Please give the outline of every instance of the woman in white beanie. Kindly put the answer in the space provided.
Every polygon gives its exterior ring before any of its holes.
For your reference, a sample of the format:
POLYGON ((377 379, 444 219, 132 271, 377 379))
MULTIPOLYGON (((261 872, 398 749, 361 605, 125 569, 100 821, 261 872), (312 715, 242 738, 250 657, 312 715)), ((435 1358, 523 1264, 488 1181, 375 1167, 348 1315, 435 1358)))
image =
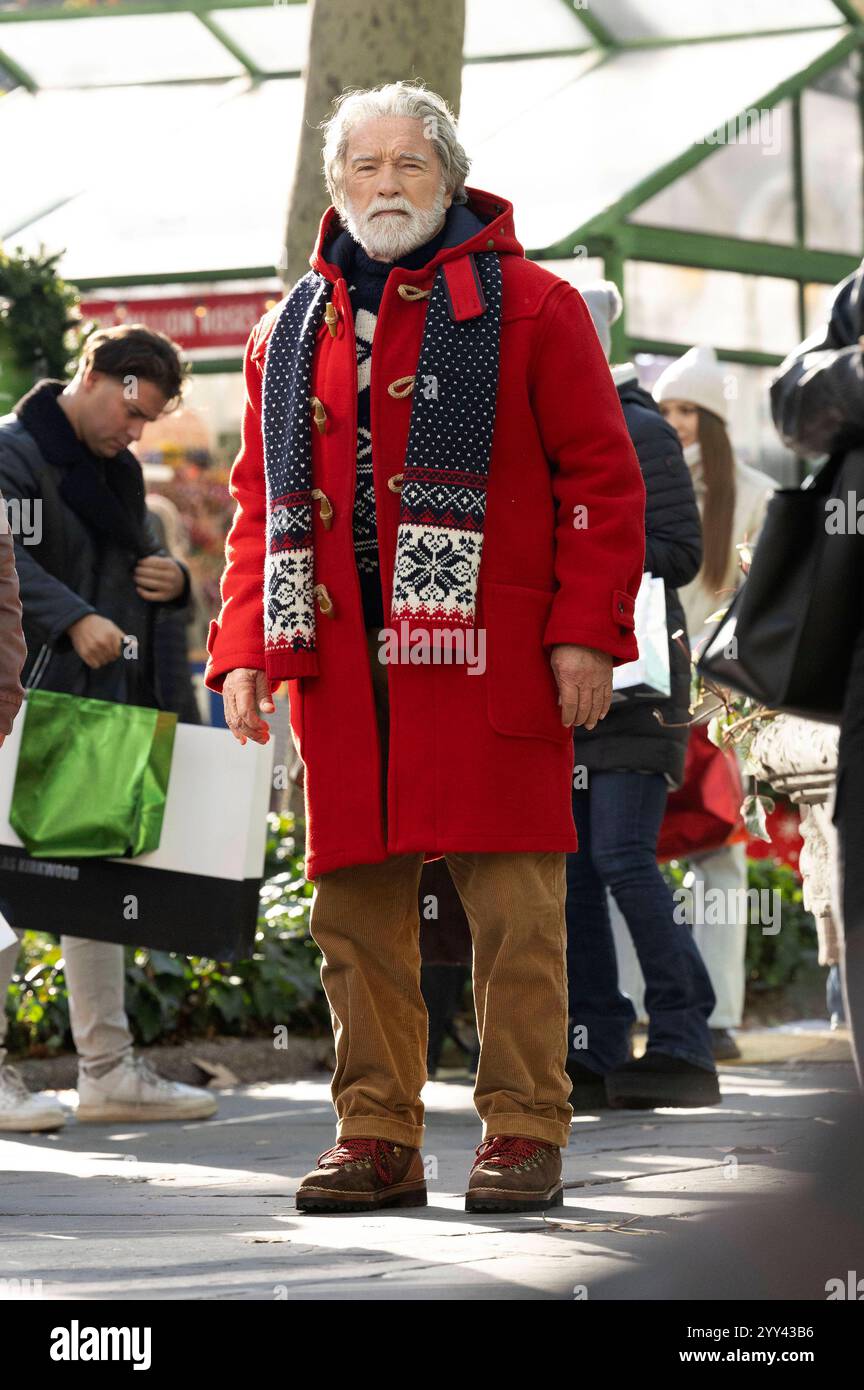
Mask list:
MULTIPOLYGON (((750 467, 735 456, 727 430, 728 416, 723 371, 711 346, 696 346, 668 367, 657 380, 653 394, 663 414, 678 434, 693 482, 703 530, 703 562, 696 579, 679 590, 692 646, 701 643, 709 617, 726 607, 743 579, 737 546, 756 541, 774 484, 768 476, 750 467)), ((741 1055, 729 1029, 741 1025, 745 987, 746 922, 736 920, 743 914, 733 912, 731 921, 717 925, 693 922, 694 936, 707 966, 718 1003, 709 1021, 713 1036, 715 1057, 722 1059, 741 1055)), ((720 888, 727 902, 736 903, 744 899, 728 896, 729 890, 747 889, 746 847, 740 842, 689 861, 694 874, 704 882, 707 902, 709 888, 720 888)))
POLYGON ((737 545, 756 540, 774 484, 768 476, 750 467, 735 456, 727 431, 728 417, 723 372, 712 347, 696 346, 668 367, 658 379, 652 392, 664 416, 678 433, 693 482, 703 524, 703 564, 695 580, 678 591, 686 613, 691 644, 695 644, 709 617, 727 606, 743 578, 737 545))

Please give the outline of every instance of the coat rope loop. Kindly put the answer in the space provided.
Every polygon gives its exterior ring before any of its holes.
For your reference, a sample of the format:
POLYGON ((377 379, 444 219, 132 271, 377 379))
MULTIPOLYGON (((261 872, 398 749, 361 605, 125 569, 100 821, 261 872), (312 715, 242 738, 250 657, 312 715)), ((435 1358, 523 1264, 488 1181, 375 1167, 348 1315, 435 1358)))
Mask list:
POLYGON ((324 584, 318 584, 314 586, 314 593, 319 607, 322 614, 329 617, 333 615, 334 606, 327 589, 324 584))
POLYGON ((320 399, 316 396, 310 396, 310 403, 313 409, 313 415, 314 421, 319 433, 324 433, 326 427, 327 417, 324 406, 320 399))
POLYGON ((329 531, 332 527, 333 509, 331 502, 324 492, 318 488, 311 489, 311 497, 320 502, 320 518, 325 529, 329 531))
POLYGON ((411 374, 397 379, 389 384, 387 388, 388 394, 392 397, 399 399, 405 398, 413 392, 415 380, 415 374, 411 374))

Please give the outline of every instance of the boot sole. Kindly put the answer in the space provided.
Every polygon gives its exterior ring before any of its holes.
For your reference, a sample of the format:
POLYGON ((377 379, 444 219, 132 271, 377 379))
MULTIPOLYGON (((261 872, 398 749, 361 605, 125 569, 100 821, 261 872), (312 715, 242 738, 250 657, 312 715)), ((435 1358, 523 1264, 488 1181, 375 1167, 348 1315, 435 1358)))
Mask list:
POLYGON ((296 1194, 296 1209, 301 1212, 319 1212, 374 1211, 383 1208, 408 1208, 425 1207, 427 1203, 427 1190, 424 1180, 421 1184, 399 1185, 396 1190, 384 1189, 378 1194, 363 1193, 357 1194, 344 1193, 337 1195, 325 1189, 307 1189, 296 1194))
POLYGON ((555 1206, 563 1205, 563 1182, 551 1194, 538 1198, 521 1198, 517 1195, 503 1196, 496 1194, 490 1189, 481 1189, 466 1194, 465 1212, 526 1212, 543 1211, 555 1206))
POLYGON ((694 1084, 691 1078, 678 1085, 668 1084, 662 1094, 656 1085, 647 1081, 642 1085, 629 1083, 626 1088, 617 1088, 611 1080, 607 1084, 608 1106, 614 1109, 695 1108, 719 1105, 722 1101, 719 1083, 712 1077, 707 1084, 694 1084))
POLYGON ((197 1120, 206 1119, 216 1113, 216 1106, 212 1110, 208 1107, 181 1109, 168 1106, 147 1106, 115 1105, 113 1106, 79 1106, 75 1114, 79 1123, 111 1123, 144 1121, 197 1120))

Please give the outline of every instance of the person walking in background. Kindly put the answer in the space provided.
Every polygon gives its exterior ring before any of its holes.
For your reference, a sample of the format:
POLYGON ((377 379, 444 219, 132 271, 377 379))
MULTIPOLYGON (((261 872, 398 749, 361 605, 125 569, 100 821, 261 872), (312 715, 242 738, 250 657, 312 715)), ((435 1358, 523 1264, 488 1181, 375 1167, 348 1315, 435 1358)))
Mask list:
MULTIPOLYGON (((836 288, 828 323, 800 345, 781 365, 770 387, 774 423, 785 444, 809 459, 846 452, 864 447, 864 262, 836 288)), ((860 850, 864 842, 864 627, 862 623, 851 659, 840 729, 836 794, 832 819, 837 828, 839 859, 839 902, 842 931, 842 967, 847 1019, 852 1029, 859 1082, 864 1088, 864 861, 860 850)), ((856 513, 860 545, 862 549, 860 513, 856 513)), ((859 598, 864 570, 859 567, 859 598)))
MULTIPOLYGON (((679 590, 691 646, 700 647, 712 616, 727 606, 743 578, 737 546, 756 541, 774 485, 770 478, 736 458, 727 432, 728 416, 723 373, 713 348, 697 345, 664 370, 655 385, 653 395, 667 421, 677 432, 692 480, 702 521, 703 561, 697 576, 679 590)), ((747 924, 741 913, 733 912, 731 921, 715 923, 693 921, 693 933, 709 972, 717 1003, 710 1020, 714 1055, 719 1060, 741 1056, 731 1030, 740 1026, 744 1009, 747 924)), ((687 862, 697 881, 694 902, 721 901, 708 895, 719 889, 725 902, 738 903, 747 887, 746 847, 742 841, 705 854, 691 856, 687 862), (697 896, 699 880, 704 884, 705 897, 697 896)), ((710 717, 704 706, 694 714, 696 719, 710 717)), ((713 712, 717 702, 712 698, 707 702, 713 712)))
MULTIPOLYGON (((169 339, 138 324, 97 331, 87 340, 73 381, 42 379, 0 421, 0 487, 8 498, 41 505, 41 525, 34 544, 15 543, 27 653, 24 686, 128 704, 162 707, 152 632, 161 609, 186 605, 189 587, 188 571, 159 546, 145 509, 142 471, 128 445, 182 393, 184 371, 177 348, 169 339), (136 646, 123 651, 125 636, 135 636, 136 646)), ((124 1003, 124 950, 119 944, 61 935, 72 1032, 79 1058, 78 1119, 95 1122, 204 1118, 217 1109, 212 1094, 157 1077, 145 1060, 135 1055, 124 1003)), ((15 1131, 51 1129, 64 1124, 64 1111, 51 1097, 30 1095, 5 1065, 6 1010, 0 1006, 0 1128, 15 1131)), ((4 1000, 17 960, 17 945, 0 951, 0 1000, 4 1000)))
MULTIPOLYGON (((665 583, 671 686, 669 699, 614 701, 604 721, 594 729, 576 728, 573 809, 580 850, 567 856, 568 979, 571 1035, 567 1069, 573 1083, 571 1103, 576 1111, 604 1106, 699 1106, 719 1103, 720 1093, 707 1019, 716 1002, 707 972, 686 923, 675 921, 675 902, 657 863, 656 850, 668 792, 682 783, 687 742, 690 675, 688 656, 672 635, 685 625, 676 589, 695 578, 703 556, 700 523, 693 487, 675 431, 664 421, 650 394, 640 387, 635 366, 629 363, 611 368, 627 426, 641 466, 646 489, 646 570, 665 583), (637 1015, 629 998, 621 992, 606 889, 610 889, 632 937, 646 985, 645 1001, 649 1024, 645 1056, 631 1061, 630 1034, 637 1015)), ((621 311, 621 297, 612 283, 582 290, 604 350, 610 354, 610 327, 621 311)))

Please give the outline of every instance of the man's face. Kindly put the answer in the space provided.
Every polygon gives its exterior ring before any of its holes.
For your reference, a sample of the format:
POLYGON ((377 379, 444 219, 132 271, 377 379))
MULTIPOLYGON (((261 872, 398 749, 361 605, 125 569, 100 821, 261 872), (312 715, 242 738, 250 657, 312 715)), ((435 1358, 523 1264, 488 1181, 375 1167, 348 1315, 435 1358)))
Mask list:
POLYGON ((373 259, 384 261, 398 260, 431 239, 440 229, 453 195, 444 191, 441 164, 431 140, 424 134, 424 123, 420 118, 382 117, 361 122, 350 132, 344 171, 345 222, 349 231, 373 259))
POLYGON ((114 457, 131 443, 139 439, 146 424, 157 419, 167 405, 167 399, 154 383, 140 377, 126 381, 89 368, 83 376, 78 414, 78 423, 82 440, 94 455, 106 458, 114 457))

